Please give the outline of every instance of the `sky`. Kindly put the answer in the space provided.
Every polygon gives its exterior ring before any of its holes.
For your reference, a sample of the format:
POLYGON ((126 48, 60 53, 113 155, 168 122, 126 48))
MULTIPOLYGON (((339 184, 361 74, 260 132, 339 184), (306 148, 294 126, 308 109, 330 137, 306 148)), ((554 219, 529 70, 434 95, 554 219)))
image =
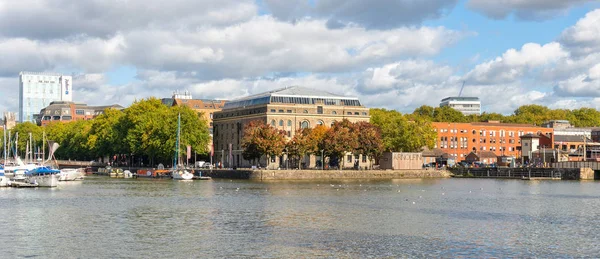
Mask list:
POLYGON ((0 111, 18 112, 18 75, 20 71, 51 72, 76 75, 73 83, 74 101, 94 105, 119 104, 126 107, 136 100, 151 97, 168 98, 176 91, 189 91, 197 99, 232 99, 288 86, 300 85, 343 95, 357 96, 366 107, 392 109, 409 113, 421 105, 437 106, 444 97, 457 96, 464 82, 463 96, 480 97, 483 111, 510 114, 521 105, 538 104, 552 108, 571 109, 585 107, 600 108, 600 0, 419 0, 161 0, 0 0, 0 111))

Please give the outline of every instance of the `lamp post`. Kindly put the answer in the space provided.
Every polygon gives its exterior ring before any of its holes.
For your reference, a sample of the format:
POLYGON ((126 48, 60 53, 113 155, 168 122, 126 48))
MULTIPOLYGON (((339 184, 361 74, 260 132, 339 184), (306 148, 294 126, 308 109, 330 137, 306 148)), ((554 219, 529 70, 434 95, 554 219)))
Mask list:
POLYGON ((321 150, 322 157, 321 155, 322 162, 321 160, 322 166, 322 170, 324 170, 324 161, 325 163, 324 154, 324 149, 321 150))

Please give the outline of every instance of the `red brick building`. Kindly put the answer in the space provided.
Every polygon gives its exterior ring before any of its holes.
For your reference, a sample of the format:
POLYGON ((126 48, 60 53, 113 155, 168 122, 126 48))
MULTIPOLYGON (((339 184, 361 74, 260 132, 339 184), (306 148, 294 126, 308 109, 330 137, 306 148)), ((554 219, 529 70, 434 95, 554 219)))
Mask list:
POLYGON ((499 156, 512 156, 517 158, 521 156, 521 149, 520 136, 527 134, 543 135, 549 138, 549 143, 539 143, 550 148, 554 137, 554 129, 525 124, 501 123, 493 120, 489 122, 459 123, 433 122, 432 124, 437 133, 436 148, 441 149, 451 157, 454 157, 457 162, 465 160, 467 155, 472 152, 490 151, 499 156))

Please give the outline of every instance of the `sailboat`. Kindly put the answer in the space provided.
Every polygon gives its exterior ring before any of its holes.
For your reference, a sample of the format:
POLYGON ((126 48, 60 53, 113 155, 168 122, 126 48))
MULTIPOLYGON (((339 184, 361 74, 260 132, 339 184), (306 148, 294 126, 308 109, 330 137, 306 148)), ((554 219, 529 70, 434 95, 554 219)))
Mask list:
POLYGON ((193 174, 186 170, 182 167, 181 169, 179 166, 179 157, 180 143, 181 121, 181 116, 179 113, 178 117, 177 130, 176 149, 175 160, 173 169, 171 173, 173 179, 176 180, 192 180, 193 178, 193 174))

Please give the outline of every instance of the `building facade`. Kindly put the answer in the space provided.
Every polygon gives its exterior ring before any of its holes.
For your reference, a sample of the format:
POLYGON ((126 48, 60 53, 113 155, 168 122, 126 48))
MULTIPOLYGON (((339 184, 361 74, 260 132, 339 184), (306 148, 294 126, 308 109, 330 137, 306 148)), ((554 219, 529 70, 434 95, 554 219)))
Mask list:
POLYGON ((442 99, 440 103, 440 107, 448 106, 463 113, 465 116, 474 114, 479 116, 481 113, 481 103, 478 97, 449 97, 442 99))
POLYGON ((72 76, 66 76, 61 74, 53 73, 21 72, 19 75, 19 122, 36 122, 36 118, 39 111, 54 101, 72 101, 73 90, 72 83, 72 76))
POLYGON ((119 110, 123 110, 123 107, 119 105, 97 106, 89 106, 85 104, 63 101, 56 101, 49 103, 51 104, 41 110, 36 120, 37 124, 43 126, 47 125, 50 123, 59 121, 62 122, 68 122, 80 120, 89 120, 103 114, 105 109, 112 108, 119 110))
POLYGON ((2 126, 3 124, 6 128, 7 129, 11 129, 16 126, 16 118, 15 113, 11 112, 5 112, 3 113, 2 126))
MULTIPOLYGON (((352 122, 365 121, 370 121, 369 109, 361 105, 357 97, 349 97, 332 94, 327 92, 298 86, 294 86, 250 96, 227 102, 224 106, 222 111, 213 113, 214 135, 213 139, 214 151, 214 161, 219 162, 226 167, 249 167, 252 163, 243 159, 241 145, 244 127, 252 121, 259 121, 285 131, 289 140, 302 128, 313 128, 319 125, 331 126, 334 122, 346 119, 352 122)), ((350 155, 344 162, 351 165, 358 160, 360 166, 367 166, 367 159, 361 156, 357 158, 350 155)), ((305 167, 316 167, 316 157, 311 157, 309 161, 305 162, 305 167)), ((285 163, 279 158, 271 161, 285 163)))
POLYGON ((454 123, 444 122, 433 122, 432 125, 437 133, 436 147, 447 153, 457 161, 463 161, 470 152, 489 151, 494 153, 498 156, 504 156, 521 157, 521 147, 520 136, 527 134, 543 135, 552 140, 548 145, 550 149, 554 135, 554 130, 551 128, 546 128, 525 124, 514 124, 495 122, 454 123))
POLYGON ((206 122, 210 133, 212 137, 213 134, 213 121, 214 113, 222 110, 224 106, 227 101, 225 100, 196 99, 193 99, 191 93, 185 91, 183 92, 174 92, 172 98, 162 98, 162 103, 168 106, 186 106, 202 115, 206 122))

